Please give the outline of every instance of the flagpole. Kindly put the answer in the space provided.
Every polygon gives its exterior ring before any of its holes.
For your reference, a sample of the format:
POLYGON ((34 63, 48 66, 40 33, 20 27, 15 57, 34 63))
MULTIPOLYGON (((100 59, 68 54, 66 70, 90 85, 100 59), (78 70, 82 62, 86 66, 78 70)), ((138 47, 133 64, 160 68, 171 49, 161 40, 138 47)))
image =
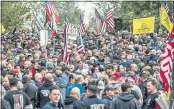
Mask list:
POLYGON ((67 37, 68 33, 67 35, 67 29, 68 23, 67 22, 67 18, 65 18, 65 22, 64 35, 64 47, 63 60, 64 64, 67 65, 67 47, 68 35, 67 37))
POLYGON ((80 30, 79 33, 80 37, 82 48, 83 46, 83 52, 85 53, 83 42, 82 36, 80 30))
POLYGON ((174 25, 174 0, 172 3, 173 10, 172 8, 172 21, 174 25))
MULTIPOLYGON (((32 10, 33 15, 36 21, 39 25, 41 27, 41 29, 43 29, 42 25, 39 22, 34 12, 33 12, 33 10, 32 10)), ((37 12, 34 6, 33 6, 33 4, 30 2, 30 4, 33 7, 34 11, 36 11, 37 12)), ((38 26, 37 26, 38 27, 38 26)), ((39 29, 40 29, 40 28, 39 29)), ((40 30, 39 30, 40 31, 40 30)))
MULTIPOLYGON (((171 61, 173 61, 172 64, 172 70, 171 77, 170 90, 171 88, 170 92, 171 92, 170 96, 170 100, 169 109, 174 109, 174 59, 171 61)), ((172 34, 172 33, 171 32, 171 34, 172 34)), ((174 43, 174 42, 173 41, 173 43, 174 43)), ((174 55, 173 54, 173 56, 174 56, 174 55)))
MULTIPOLYGON (((158 19, 161 19, 161 6, 159 9, 159 16, 160 18, 158 19)), ((162 33, 161 28, 161 22, 159 21, 160 28, 159 29, 159 34, 161 30, 162 33)))
POLYGON ((170 87, 171 91, 169 92, 171 92, 170 96, 170 100, 169 109, 174 109, 174 61, 173 59, 172 68, 172 72, 171 76, 172 74, 171 79, 171 83, 170 87))

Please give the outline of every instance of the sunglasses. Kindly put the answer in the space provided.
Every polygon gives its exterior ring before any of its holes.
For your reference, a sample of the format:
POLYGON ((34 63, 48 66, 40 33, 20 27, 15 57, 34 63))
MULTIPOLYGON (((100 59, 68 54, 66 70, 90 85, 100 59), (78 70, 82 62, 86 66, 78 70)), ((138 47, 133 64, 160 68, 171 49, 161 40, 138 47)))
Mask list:
POLYGON ((79 63, 82 61, 80 60, 78 61, 76 62, 79 63))

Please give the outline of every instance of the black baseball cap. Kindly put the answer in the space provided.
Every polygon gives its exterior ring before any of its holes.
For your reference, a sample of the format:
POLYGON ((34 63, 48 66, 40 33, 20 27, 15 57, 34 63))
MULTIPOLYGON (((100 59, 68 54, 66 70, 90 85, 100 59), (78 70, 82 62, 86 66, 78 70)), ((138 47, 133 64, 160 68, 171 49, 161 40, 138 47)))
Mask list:
POLYGON ((116 89, 110 85, 107 85, 104 89, 104 91, 114 91, 116 89))

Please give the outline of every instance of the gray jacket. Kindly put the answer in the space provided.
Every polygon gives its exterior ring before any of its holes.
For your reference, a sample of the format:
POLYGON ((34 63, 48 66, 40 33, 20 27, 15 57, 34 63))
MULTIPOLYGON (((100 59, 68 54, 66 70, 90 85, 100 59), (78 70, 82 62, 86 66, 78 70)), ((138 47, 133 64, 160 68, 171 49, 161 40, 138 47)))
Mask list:
POLYGON ((135 99, 134 95, 125 93, 123 93, 121 94, 113 100, 111 104, 111 108, 109 109, 139 109, 137 100, 135 99))

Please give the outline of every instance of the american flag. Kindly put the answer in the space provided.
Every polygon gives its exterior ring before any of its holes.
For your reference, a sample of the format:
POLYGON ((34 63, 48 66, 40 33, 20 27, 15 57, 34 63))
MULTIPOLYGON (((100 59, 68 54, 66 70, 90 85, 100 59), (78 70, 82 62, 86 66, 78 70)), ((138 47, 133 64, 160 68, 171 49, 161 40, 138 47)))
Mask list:
POLYGON ((82 33, 79 33, 80 43, 81 41, 80 46, 79 44, 76 50, 78 53, 83 52, 85 52, 83 41, 81 34, 82 33))
POLYGON ((160 72, 160 76, 165 87, 164 90, 166 94, 167 99, 169 100, 170 96, 170 88, 171 84, 170 83, 172 82, 170 82, 173 69, 172 67, 172 63, 174 58, 173 58, 174 42, 171 41, 174 39, 174 25, 173 28, 170 34, 170 39, 172 39, 172 40, 168 42, 166 47, 165 52, 163 55, 163 59, 161 63, 160 72))
POLYGON ((85 33, 87 29, 86 30, 86 26, 83 21, 82 15, 80 15, 80 31, 84 33, 85 33))
POLYGON ((100 14, 96 8, 95 11, 96 16, 99 20, 99 26, 98 33, 104 33, 106 30, 106 21, 105 23, 104 18, 103 20, 100 14))
POLYGON ((165 1, 165 6, 164 7, 167 13, 169 12, 169 8, 166 2, 165 1))
POLYGON ((113 29, 115 26, 112 12, 110 10, 107 15, 106 21, 107 25, 110 29, 113 29))
POLYGON ((79 53, 84 50, 84 46, 83 45, 79 45, 77 48, 77 52, 79 53))
POLYGON ((106 31, 106 21, 102 20, 101 20, 99 29, 98 33, 105 33, 106 31))
MULTIPOLYGON (((46 13, 48 16, 47 17, 49 17, 49 19, 52 19, 53 16, 53 13, 55 15, 55 21, 57 25, 59 23, 59 13, 58 10, 52 5, 48 3, 46 3, 45 10, 46 10, 46 13)), ((47 19, 48 19, 48 18, 47 19)))
POLYGON ((68 34, 67 34, 69 30, 70 24, 65 24, 65 30, 64 43, 64 48, 63 61, 65 65, 69 64, 69 60, 71 53, 71 47, 68 43, 68 34))

